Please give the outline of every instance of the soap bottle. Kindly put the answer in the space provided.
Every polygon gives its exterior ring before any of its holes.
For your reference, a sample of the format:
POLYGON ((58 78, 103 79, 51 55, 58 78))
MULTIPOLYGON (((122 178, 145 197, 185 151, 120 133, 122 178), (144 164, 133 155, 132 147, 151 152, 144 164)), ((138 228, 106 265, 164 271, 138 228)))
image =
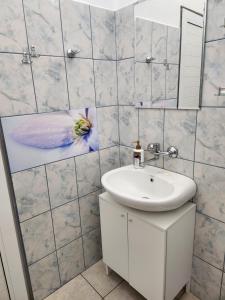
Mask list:
POLYGON ((144 166, 144 150, 142 149, 139 140, 138 142, 137 140, 135 149, 133 149, 133 164, 135 168, 143 168, 144 166))

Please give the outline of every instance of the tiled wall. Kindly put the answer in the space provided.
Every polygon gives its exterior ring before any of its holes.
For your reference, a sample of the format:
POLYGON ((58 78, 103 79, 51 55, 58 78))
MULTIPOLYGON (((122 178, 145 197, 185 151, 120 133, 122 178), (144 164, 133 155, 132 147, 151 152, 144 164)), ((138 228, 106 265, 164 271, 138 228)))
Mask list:
MULTIPOLYGON (((166 158, 158 160, 157 165, 166 169, 184 174, 193 178, 197 182, 198 190, 195 200, 197 207, 192 277, 191 288, 192 292, 202 300, 225 300, 225 282, 224 265, 225 243, 225 132, 225 96, 221 97, 216 96, 219 87, 225 87, 225 30, 223 26, 225 15, 225 1, 208 0, 208 14, 204 79, 202 108, 198 111, 147 109, 136 110, 131 104, 135 99, 135 87, 129 83, 134 82, 134 43, 127 44, 117 43, 122 60, 118 63, 126 66, 130 71, 123 80, 124 84, 118 86, 119 102, 120 138, 121 148, 120 152, 122 164, 132 163, 132 151, 130 147, 133 141, 139 138, 144 148, 150 142, 160 142, 162 149, 166 150, 169 145, 175 145, 179 148, 180 158, 172 160, 166 158), (129 90, 127 101, 119 95, 125 95, 127 90, 129 90), (128 89, 126 82, 130 84, 128 89)), ((120 28, 130 28, 130 32, 121 29, 120 37, 130 35, 135 31, 131 29, 132 16, 130 20, 122 16, 132 15, 131 7, 118 12, 116 17, 126 23, 124 27, 121 23, 120 28)))
POLYGON ((224 29, 220 27, 223 23, 225 5, 224 1, 209 0, 209 9, 207 33, 205 75, 203 94, 203 107, 199 112, 193 111, 150 109, 139 110, 132 107, 137 98, 137 91, 143 91, 137 80, 138 69, 134 53, 135 34, 133 12, 133 6, 122 9, 115 13, 67 0, 46 1, 42 0, 13 0, 3 2, 0 12, 0 116, 7 116, 54 111, 87 106, 96 106, 100 139, 100 151, 53 163, 13 174, 13 180, 21 225, 35 299, 41 299, 62 285, 101 257, 98 202, 97 196, 101 191, 100 176, 112 168, 131 163, 133 141, 139 138, 144 148, 150 142, 159 142, 164 150, 169 145, 177 145, 180 152, 180 158, 175 160, 161 159, 156 162, 158 166, 193 177, 198 182, 198 193, 195 200, 198 207, 193 265, 192 292, 203 300, 214 300, 225 299, 223 272, 225 245, 224 209, 225 193, 225 156, 224 152, 225 112, 225 98, 215 96, 218 87, 225 82, 224 62, 225 58, 224 29), (36 45, 41 58, 33 58, 32 65, 21 65, 22 53, 29 45, 36 45), (80 47, 79 57, 72 60, 65 58, 65 51, 69 48, 80 47))
POLYGON ((3 267, 1 259, 1 253, 0 256, 0 291, 1 299, 4 300, 10 300, 9 297, 8 291, 6 283, 5 275, 3 269, 3 267))
POLYGON ((55 162, 12 174, 14 189, 26 254, 35 300, 42 299, 101 258, 100 228, 99 222, 98 196, 101 191, 100 177, 107 171, 120 165, 119 150, 116 47, 115 34, 115 12, 93 7, 70 0, 23 0, 12 0, 2 2, 0 13, 0 117, 12 116, 87 107, 97 107, 97 114, 100 145, 100 151, 95 152, 55 162), (21 63, 23 50, 27 50, 28 46, 35 45, 40 57, 34 59, 31 65, 21 63), (68 48, 79 48, 80 52, 76 59, 67 59, 65 53, 68 48))

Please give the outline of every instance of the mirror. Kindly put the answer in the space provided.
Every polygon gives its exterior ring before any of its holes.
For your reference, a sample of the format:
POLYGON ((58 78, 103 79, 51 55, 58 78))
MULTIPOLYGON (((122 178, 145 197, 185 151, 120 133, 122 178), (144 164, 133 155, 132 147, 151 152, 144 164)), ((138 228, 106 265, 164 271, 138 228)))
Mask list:
POLYGON ((205 20, 204 11, 205 13, 206 0, 146 0, 136 5, 134 10, 135 24, 135 78, 136 100, 136 107, 141 108, 195 109, 199 109, 201 104, 201 92, 204 51, 205 20))

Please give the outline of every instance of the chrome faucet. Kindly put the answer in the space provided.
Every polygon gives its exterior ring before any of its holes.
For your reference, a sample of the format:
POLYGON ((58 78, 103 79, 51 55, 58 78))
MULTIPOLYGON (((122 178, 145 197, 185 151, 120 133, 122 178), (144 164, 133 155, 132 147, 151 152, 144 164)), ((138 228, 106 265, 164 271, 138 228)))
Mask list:
POLYGON ((178 156, 178 149, 174 146, 169 146, 166 152, 160 151, 160 144, 158 143, 152 143, 147 146, 147 151, 148 151, 154 155, 154 157, 153 158, 148 160, 149 161, 154 160, 158 160, 160 156, 167 156, 171 158, 177 158, 178 156))

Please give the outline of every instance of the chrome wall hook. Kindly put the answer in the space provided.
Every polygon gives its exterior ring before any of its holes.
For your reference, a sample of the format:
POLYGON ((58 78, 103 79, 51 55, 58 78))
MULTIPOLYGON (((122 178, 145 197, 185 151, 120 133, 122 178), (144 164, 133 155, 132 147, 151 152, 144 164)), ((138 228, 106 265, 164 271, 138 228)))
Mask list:
POLYGON ((40 53, 39 55, 36 51, 36 48, 33 44, 30 48, 30 56, 36 58, 40 57, 40 53))
POLYGON ((147 56, 145 60, 145 62, 149 64, 152 63, 153 60, 154 62, 155 58, 153 57, 147 56))
POLYGON ((218 92, 219 93, 214 95, 216 96, 225 96, 225 88, 223 88, 219 87, 218 92))
POLYGON ((74 50, 70 48, 67 50, 67 57, 70 58, 74 58, 79 52, 80 54, 80 49, 76 49, 74 50))
POLYGON ((22 61, 21 59, 22 64, 31 64, 32 62, 32 60, 31 60, 29 52, 25 51, 24 53, 23 51, 23 56, 22 61))
POLYGON ((163 64, 166 68, 166 70, 170 70, 170 65, 167 60, 166 58, 163 63, 163 64))

